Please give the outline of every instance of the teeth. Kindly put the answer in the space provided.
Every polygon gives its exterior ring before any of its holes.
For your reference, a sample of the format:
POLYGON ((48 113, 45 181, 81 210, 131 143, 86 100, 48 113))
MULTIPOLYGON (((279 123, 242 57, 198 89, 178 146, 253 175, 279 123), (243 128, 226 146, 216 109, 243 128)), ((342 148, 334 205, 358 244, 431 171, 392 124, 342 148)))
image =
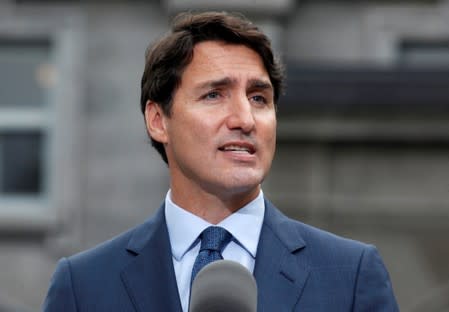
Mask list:
POLYGON ((248 148, 239 146, 227 146, 222 150, 227 151, 242 151, 249 152, 248 148))

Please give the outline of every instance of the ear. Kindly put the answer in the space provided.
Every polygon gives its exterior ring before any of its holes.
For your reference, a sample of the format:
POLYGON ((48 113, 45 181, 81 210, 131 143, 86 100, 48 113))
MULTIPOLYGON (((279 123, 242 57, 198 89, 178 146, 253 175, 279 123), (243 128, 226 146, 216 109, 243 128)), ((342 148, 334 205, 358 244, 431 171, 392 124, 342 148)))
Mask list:
POLYGON ((147 130, 152 139, 161 143, 167 143, 167 135, 165 119, 168 118, 164 114, 160 105, 149 100, 146 102, 145 113, 145 121, 147 130))

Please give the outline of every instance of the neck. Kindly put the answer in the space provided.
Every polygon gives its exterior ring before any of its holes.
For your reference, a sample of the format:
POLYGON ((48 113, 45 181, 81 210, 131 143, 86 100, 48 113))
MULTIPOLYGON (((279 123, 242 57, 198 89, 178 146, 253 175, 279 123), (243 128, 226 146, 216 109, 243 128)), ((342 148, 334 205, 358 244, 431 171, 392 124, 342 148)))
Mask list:
POLYGON ((186 210, 190 212, 212 224, 217 224, 256 198, 259 194, 260 190, 260 185, 249 191, 243 192, 238 192, 230 194, 220 194, 210 193, 203 190, 189 190, 188 192, 173 185, 171 185, 171 198, 174 203, 186 210))

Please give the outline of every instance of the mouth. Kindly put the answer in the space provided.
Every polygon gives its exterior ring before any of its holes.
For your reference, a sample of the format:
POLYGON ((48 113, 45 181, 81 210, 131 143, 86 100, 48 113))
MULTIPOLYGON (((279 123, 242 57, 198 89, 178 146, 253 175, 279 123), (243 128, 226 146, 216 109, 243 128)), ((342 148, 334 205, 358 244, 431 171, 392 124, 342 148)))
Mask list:
POLYGON ((246 154, 252 155, 256 152, 254 145, 251 144, 246 142, 231 142, 233 143, 228 143, 218 148, 220 151, 225 152, 230 152, 246 154))

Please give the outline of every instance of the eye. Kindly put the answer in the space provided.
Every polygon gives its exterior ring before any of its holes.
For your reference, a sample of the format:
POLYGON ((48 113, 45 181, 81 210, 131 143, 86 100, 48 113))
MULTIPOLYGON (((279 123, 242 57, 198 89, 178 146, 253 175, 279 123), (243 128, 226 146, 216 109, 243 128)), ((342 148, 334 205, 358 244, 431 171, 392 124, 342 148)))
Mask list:
POLYGON ((259 104, 267 104, 268 101, 267 100, 264 96, 260 95, 255 95, 250 97, 250 100, 259 104))
POLYGON ((202 96, 203 99, 208 100, 215 100, 221 97, 221 94, 217 91, 212 91, 210 92, 209 92, 202 96))

